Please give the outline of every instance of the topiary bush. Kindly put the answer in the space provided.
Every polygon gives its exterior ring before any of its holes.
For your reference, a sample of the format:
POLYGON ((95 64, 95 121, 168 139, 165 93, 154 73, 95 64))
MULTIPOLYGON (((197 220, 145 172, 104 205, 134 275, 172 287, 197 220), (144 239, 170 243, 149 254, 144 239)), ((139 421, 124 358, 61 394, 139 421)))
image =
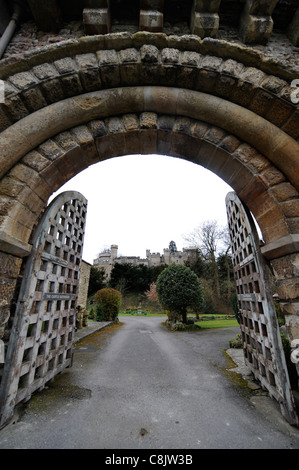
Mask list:
POLYGON ((116 321, 118 317, 119 310, 121 305, 122 297, 121 293, 117 290, 112 288, 103 288, 96 292, 94 297, 96 305, 96 321, 116 321))
POLYGON ((187 309, 188 307, 195 310, 200 309, 203 303, 203 291, 198 277, 191 269, 185 266, 173 264, 162 271, 157 280, 156 289, 160 304, 162 305, 164 309, 171 312, 174 322, 176 322, 176 315, 181 318, 182 323, 187 324, 187 309))

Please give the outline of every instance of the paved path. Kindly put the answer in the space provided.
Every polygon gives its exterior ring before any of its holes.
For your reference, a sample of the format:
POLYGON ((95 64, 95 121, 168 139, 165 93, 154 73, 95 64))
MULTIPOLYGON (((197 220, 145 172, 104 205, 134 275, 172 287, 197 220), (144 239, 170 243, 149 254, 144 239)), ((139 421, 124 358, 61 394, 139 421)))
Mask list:
POLYGON ((94 333, 95 333, 103 329, 112 324, 113 323, 108 321, 104 322, 88 321, 87 326, 79 329, 75 332, 74 338, 74 342, 75 344, 86 338, 94 333))
POLYGON ((233 381, 228 370, 231 365, 224 351, 228 346, 228 340, 235 336, 239 329, 203 330, 195 333, 169 332, 162 324, 161 318, 152 317, 121 318, 122 325, 109 327, 82 340, 75 346, 74 365, 56 378, 47 389, 33 396, 19 420, 0 431, 0 449, 55 449, 253 449, 268 448, 272 449, 299 448, 299 430, 288 425, 281 416, 275 402, 266 396, 253 395, 238 381, 233 381))

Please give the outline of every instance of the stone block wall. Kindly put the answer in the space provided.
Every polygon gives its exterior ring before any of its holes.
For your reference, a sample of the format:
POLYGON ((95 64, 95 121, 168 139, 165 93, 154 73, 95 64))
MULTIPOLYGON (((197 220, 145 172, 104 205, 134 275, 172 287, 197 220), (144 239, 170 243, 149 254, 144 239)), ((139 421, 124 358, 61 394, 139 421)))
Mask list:
POLYGON ((89 280, 90 276, 91 264, 88 263, 82 259, 81 264, 79 283, 79 286, 77 303, 80 307, 84 309, 86 308, 88 293, 89 280))
POLYGON ((77 328, 87 327, 88 316, 87 303, 89 282, 91 266, 90 264, 83 260, 81 262, 78 293, 77 304, 77 328))

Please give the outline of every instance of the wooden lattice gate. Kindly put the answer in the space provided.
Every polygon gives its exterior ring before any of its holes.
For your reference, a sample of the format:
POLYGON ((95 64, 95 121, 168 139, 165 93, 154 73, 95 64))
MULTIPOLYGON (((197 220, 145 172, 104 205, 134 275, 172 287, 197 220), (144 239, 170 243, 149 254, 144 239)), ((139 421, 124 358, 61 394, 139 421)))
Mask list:
POLYGON ((87 201, 79 192, 65 192, 55 198, 46 211, 34 235, 32 253, 27 259, 6 356, 0 390, 0 426, 4 426, 13 414, 15 406, 22 401, 27 401, 33 392, 40 390, 57 374, 72 364, 72 347, 76 321, 76 303, 77 299, 84 237, 87 201))
POLYGON ((226 196, 226 203, 228 222, 231 241, 232 253, 240 319, 240 324, 245 362, 252 372, 254 376, 269 393, 279 403, 283 416, 292 424, 298 426, 298 417, 291 389, 275 308, 269 285, 267 267, 259 248, 259 237, 252 217, 249 211, 242 203, 235 193, 231 192, 226 196))

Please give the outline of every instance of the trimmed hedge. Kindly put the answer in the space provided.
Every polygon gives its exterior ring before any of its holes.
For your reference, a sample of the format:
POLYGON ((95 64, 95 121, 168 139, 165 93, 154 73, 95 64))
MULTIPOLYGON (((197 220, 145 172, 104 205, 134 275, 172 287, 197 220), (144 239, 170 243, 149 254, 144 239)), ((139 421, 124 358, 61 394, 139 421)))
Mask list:
POLYGON ((96 292, 94 297, 96 305, 96 321, 114 321, 117 319, 121 304, 122 299, 122 295, 118 290, 111 288, 103 288, 96 292))

